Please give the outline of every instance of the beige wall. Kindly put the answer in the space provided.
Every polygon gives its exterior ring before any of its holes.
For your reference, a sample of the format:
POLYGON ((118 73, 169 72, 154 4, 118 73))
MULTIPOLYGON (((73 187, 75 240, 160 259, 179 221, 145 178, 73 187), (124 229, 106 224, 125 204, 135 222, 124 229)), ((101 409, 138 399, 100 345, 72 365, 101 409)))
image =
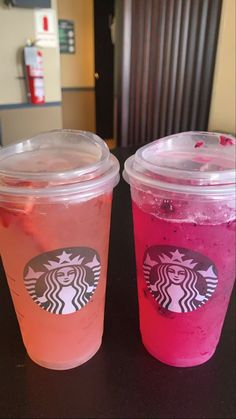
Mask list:
POLYGON ((235 104, 236 98, 236 69, 235 65, 236 43, 235 25, 236 7, 236 0, 223 0, 222 11, 218 44, 212 96, 208 129, 214 131, 220 131, 232 133, 236 133, 236 108, 235 104))
POLYGON ((65 90, 62 91, 62 102, 63 128, 80 129, 95 132, 96 128, 95 115, 96 115, 95 106, 95 92, 94 88, 95 84, 94 75, 94 19, 93 0, 58 0, 58 15, 59 19, 64 19, 73 20, 75 27, 75 35, 76 49, 75 54, 61 54, 61 80, 62 86, 65 90))
POLYGON ((95 91, 78 91, 62 91, 63 115, 63 128, 76 129, 85 130, 95 132, 95 91))
MULTIPOLYGON (((27 101, 25 85, 25 81, 18 78, 23 76, 22 57, 22 49, 28 37, 34 39, 34 10, 14 7, 7 8, 4 4, 4 0, 0 0, 0 88, 0 104, 22 103, 27 101)), ((55 48, 43 48, 45 82, 45 92, 46 102, 61 100, 60 75, 60 66, 59 47, 55 48)), ((56 10, 56 1, 53 0, 52 5, 56 10)))
POLYGON ((2 145, 6 145, 17 141, 23 138, 29 138, 39 133, 44 131, 48 131, 54 129, 58 129, 62 128, 62 123, 61 106, 51 106, 47 107, 35 106, 37 107, 25 108, 14 109, 8 110, 0 110, 0 114, 1 134, 2 145))
POLYGON ((94 87, 94 35, 93 12, 93 0, 58 0, 58 18, 64 19, 73 20, 75 25, 76 46, 76 50, 75 54, 61 54, 61 73, 62 87, 94 87))
MULTIPOLYGON (((34 39, 34 9, 29 9, 17 8, 4 6, 4 0, 0 0, 0 135, 2 144, 5 145, 25 137, 29 137, 43 131, 62 128, 62 119, 60 102, 61 98, 60 62, 59 47, 55 48, 44 48, 43 53, 45 92, 46 102, 59 102, 58 106, 26 106, 21 104, 27 103, 27 97, 25 83, 23 78, 22 55, 22 49, 28 37, 34 39), (15 104, 18 108, 8 108, 15 104)), ((56 10, 57 4, 56 0, 52 0, 52 7, 56 10)))

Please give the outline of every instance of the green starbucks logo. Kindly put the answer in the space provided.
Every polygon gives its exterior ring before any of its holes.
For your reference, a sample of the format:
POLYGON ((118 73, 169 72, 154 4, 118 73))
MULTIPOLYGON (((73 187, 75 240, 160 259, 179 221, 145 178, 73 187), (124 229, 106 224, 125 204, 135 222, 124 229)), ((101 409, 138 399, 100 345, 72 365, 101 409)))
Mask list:
POLYGON ((30 260, 25 267, 24 272, 24 280, 26 288, 33 301, 43 309, 54 314, 69 314, 77 311, 81 309, 89 302, 97 287, 100 275, 101 264, 99 255, 95 250, 84 247, 74 247, 55 250, 41 254, 30 260))
POLYGON ((215 264, 208 258, 201 254, 185 248, 178 248, 174 246, 152 246, 145 251, 143 262, 143 269, 145 281, 150 292, 159 305, 170 311, 180 313, 184 313, 193 311, 204 305, 211 297, 215 290, 218 280, 218 274, 215 264))

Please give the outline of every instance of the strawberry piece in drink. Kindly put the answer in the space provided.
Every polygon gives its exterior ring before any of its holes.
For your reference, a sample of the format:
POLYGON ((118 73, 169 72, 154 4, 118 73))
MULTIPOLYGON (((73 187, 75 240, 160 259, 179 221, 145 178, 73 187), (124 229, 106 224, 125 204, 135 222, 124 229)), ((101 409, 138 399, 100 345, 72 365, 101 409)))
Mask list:
MULTIPOLYGON (((35 198, 32 196, 30 196, 23 201, 25 202, 5 202, 0 205, 0 223, 4 228, 8 228, 11 224, 16 223, 20 226, 25 234, 31 236, 34 242, 41 252, 47 249, 47 244, 45 238, 40 236, 40 232, 36 225, 34 225, 33 216, 35 209, 35 198)), ((8 178, 4 183, 8 185, 15 186, 32 187, 32 182, 26 181, 15 182, 8 178)))

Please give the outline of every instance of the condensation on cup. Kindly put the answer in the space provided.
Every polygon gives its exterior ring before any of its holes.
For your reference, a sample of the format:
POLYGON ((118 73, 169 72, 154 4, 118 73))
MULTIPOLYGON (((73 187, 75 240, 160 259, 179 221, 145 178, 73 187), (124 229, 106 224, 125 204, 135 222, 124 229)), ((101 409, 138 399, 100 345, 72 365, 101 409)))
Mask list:
POLYGON ((141 340, 149 353, 159 360, 167 364, 180 367, 194 366, 206 362, 215 352, 220 336, 235 278, 235 240, 236 236, 235 205, 235 138, 225 134, 202 132, 185 132, 160 139, 145 145, 125 162, 124 178, 130 183, 132 200, 138 288, 141 340))
POLYGON ((91 132, 62 130, 45 133, 4 148, 0 149, 0 252, 24 343, 30 358, 41 366, 54 369, 69 369, 84 363, 98 351, 102 341, 106 282, 112 192, 119 179, 119 165, 117 159, 111 155, 104 141, 91 132))

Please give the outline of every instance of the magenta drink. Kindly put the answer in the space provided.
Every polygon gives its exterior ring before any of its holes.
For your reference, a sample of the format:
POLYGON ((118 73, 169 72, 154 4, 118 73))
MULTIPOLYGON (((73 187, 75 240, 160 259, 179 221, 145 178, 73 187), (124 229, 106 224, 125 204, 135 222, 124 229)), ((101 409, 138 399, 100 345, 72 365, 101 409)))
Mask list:
POLYGON ((198 365, 207 361, 214 353, 219 340, 235 277, 235 243, 236 233, 235 210, 235 138, 221 134, 201 132, 188 132, 167 137, 153 142, 139 149, 136 154, 126 161, 124 174, 131 186, 137 271, 140 324, 140 329, 143 343, 147 350, 157 359, 170 365, 182 367, 198 365))

